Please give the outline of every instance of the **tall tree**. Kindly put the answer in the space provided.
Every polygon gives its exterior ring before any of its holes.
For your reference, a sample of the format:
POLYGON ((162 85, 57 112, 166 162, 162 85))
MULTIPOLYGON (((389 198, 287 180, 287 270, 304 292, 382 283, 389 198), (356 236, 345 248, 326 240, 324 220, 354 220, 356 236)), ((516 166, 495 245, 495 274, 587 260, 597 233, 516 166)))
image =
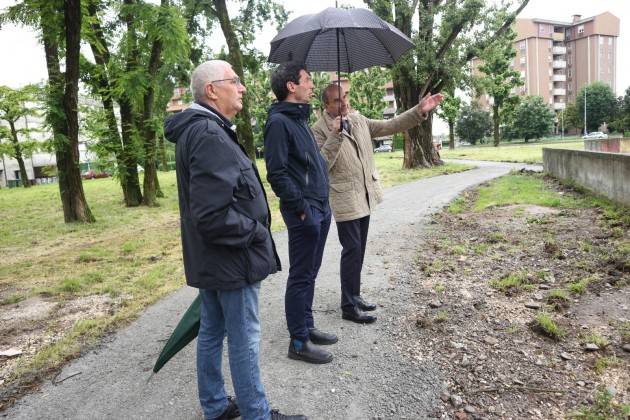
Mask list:
POLYGON ((538 139, 550 133, 552 129, 555 115, 548 105, 545 104, 543 98, 539 96, 528 96, 523 99, 515 110, 514 119, 514 124, 519 136, 523 138, 527 142, 531 139, 538 139))
MULTIPOLYGON (((228 59, 238 77, 245 83, 246 79, 246 64, 252 64, 256 67, 260 65, 250 60, 258 54, 250 47, 255 37, 255 30, 275 21, 278 27, 286 22, 287 15, 283 7, 275 1, 267 0, 241 0, 242 5, 237 16, 231 18, 228 12, 225 0, 214 0, 210 2, 198 0, 198 9, 203 10, 209 20, 218 20, 228 48, 228 59)), ((239 140, 243 145, 250 158, 255 159, 254 133, 252 127, 251 101, 246 93, 243 97, 243 107, 236 120, 239 140)))
POLYGON ((461 110, 460 115, 456 122, 455 131, 460 139, 465 140, 471 144, 475 144, 486 136, 489 132, 492 125, 489 113, 479 108, 479 105, 473 103, 473 105, 465 105, 461 110))
POLYGON ((379 67, 373 67, 366 70, 354 72, 350 74, 350 80, 349 99, 352 107, 368 118, 375 119, 382 119, 384 110, 387 104, 383 99, 386 82, 391 79, 390 72, 386 69, 379 67))
POLYGON ((5 121, 8 125, 8 127, 0 125, 0 140, 6 139, 10 142, 0 149, 0 154, 7 154, 14 158, 18 163, 20 175, 23 187, 31 187, 24 162, 24 154, 30 154, 36 147, 36 142, 31 140, 30 134, 33 130, 29 128, 26 123, 23 127, 19 125, 19 120, 38 115, 34 102, 36 101, 36 96, 39 92, 39 88, 33 85, 29 85, 19 89, 12 89, 6 86, 0 86, 0 120, 5 121))
MULTIPOLYGON (((364 0, 368 7, 385 20, 393 24, 402 32, 415 40, 416 47, 412 52, 407 54, 392 67, 392 75, 398 106, 404 110, 414 106, 425 93, 436 93, 453 84, 453 78, 458 79, 467 63, 495 39, 506 31, 513 22, 515 17, 527 4, 529 0, 522 0, 517 10, 507 15, 502 25, 494 32, 487 30, 487 17, 495 14, 498 10, 495 6, 484 10, 485 2, 481 0, 444 1, 428 0, 364 0), (413 18, 417 8, 418 26, 414 31, 413 18)), ((415 128, 405 132, 405 153, 404 166, 408 168, 437 165, 442 163, 433 146, 432 137, 432 120, 428 119, 415 128)))
MULTIPOLYGON (((127 131, 121 137, 114 109, 115 100, 120 104, 121 113, 130 112, 130 101, 124 89, 115 94, 113 85, 116 72, 116 66, 111 54, 111 34, 106 34, 101 21, 101 15, 105 13, 104 4, 98 0, 88 0, 87 7, 86 28, 84 38, 88 41, 95 61, 93 66, 87 59, 82 61, 84 72, 83 80, 92 88, 93 94, 101 98, 103 109, 103 117, 106 129, 101 131, 102 136, 98 146, 101 151, 115 156, 117 164, 117 175, 120 181, 126 206, 131 207, 140 205, 142 201, 142 195, 137 170, 138 154, 127 124, 127 131)), ((125 119, 132 119, 127 115, 125 119)))
POLYGON ((451 92, 444 92, 444 100, 440 104, 437 113, 439 117, 446 121, 449 128, 449 149, 455 149, 455 132, 454 127, 460 113, 461 103, 461 99, 457 97, 451 92))
MULTIPOLYGON (((510 28, 497 38, 486 48, 481 53, 479 57, 482 61, 479 69, 483 74, 477 82, 481 92, 486 92, 492 99, 492 109, 494 146, 498 147, 501 139, 500 126, 502 121, 501 114, 504 105, 508 101, 514 101, 518 99, 515 95, 511 95, 512 89, 523 84, 517 71, 513 70, 511 65, 516 54, 513 43, 516 38, 516 33, 510 28)), ((504 11, 497 13, 499 25, 505 20, 504 11)))
POLYGON ((624 96, 617 99, 617 113, 615 119, 611 124, 611 128, 623 134, 630 131, 630 87, 628 87, 625 92, 624 96))
POLYGON ((601 82, 595 82, 591 84, 583 87, 579 91, 576 97, 576 104, 577 112, 584 117, 584 99, 586 90, 586 124, 588 132, 597 131, 604 122, 609 123, 614 119, 616 110, 616 99, 612 90, 608 84, 601 82))

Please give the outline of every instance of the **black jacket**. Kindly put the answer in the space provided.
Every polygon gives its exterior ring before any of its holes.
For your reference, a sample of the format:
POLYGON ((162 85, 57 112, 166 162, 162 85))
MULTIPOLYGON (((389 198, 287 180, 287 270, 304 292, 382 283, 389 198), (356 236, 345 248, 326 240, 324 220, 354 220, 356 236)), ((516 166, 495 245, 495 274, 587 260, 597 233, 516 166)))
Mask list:
POLYGON ((280 262, 269 229, 271 221, 267 199, 257 170, 238 142, 229 120, 199 104, 195 104, 190 108, 167 119, 165 123, 165 137, 176 145, 176 161, 184 266, 188 285, 199 288, 218 290, 236 289, 261 280, 280 269, 280 262))
POLYGON ((328 175, 326 162, 321 154, 308 124, 308 120, 310 113, 310 105, 306 104, 285 102, 279 102, 271 105, 268 112, 268 117, 264 133, 265 157, 267 172, 267 178, 273 190, 279 198, 281 206, 297 215, 303 213, 307 203, 323 205, 328 202, 328 175))

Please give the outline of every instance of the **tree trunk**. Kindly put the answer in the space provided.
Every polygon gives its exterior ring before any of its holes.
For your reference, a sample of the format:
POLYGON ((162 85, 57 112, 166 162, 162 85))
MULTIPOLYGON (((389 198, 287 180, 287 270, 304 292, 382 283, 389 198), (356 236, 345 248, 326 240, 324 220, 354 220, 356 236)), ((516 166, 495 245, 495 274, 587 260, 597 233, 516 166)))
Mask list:
POLYGON ((138 153, 134 139, 134 133, 132 109, 129 100, 125 97, 119 101, 121 120, 122 140, 124 152, 123 157, 123 167, 119 168, 121 179, 125 184, 123 190, 125 194, 125 202, 127 207, 134 207, 139 206, 142 202, 142 195, 138 173, 138 153))
POLYGON ((161 171, 166 172, 168 172, 168 164, 166 156, 165 147, 164 137, 160 135, 159 140, 158 148, 160 160, 161 171))
POLYGON ((137 163, 125 146, 126 142, 122 140, 114 111, 114 103, 112 99, 112 87, 106 72, 111 56, 98 16, 97 4, 93 0, 88 3, 87 9, 91 20, 91 27, 94 38, 90 43, 91 50, 94 56, 96 64, 100 66, 99 81, 99 91, 106 117, 109 132, 109 136, 106 140, 108 149, 115 155, 116 159, 119 180, 122 188, 125 205, 129 207, 138 206, 141 202, 141 196, 137 171, 137 163), (128 164, 134 167, 133 171, 129 170, 128 164))
POLYGON ((494 105, 493 103, 493 122, 494 142, 494 146, 498 148, 500 141, 500 133, 499 128, 500 120, 499 109, 499 105, 495 103, 494 105))
POLYGON ((451 120, 448 121, 449 131, 449 148, 450 150, 454 150, 455 149, 455 145, 454 126, 454 122, 451 120))
POLYGON ((59 5, 54 2, 45 2, 40 5, 40 19, 44 44, 49 81, 48 105, 50 110, 48 116, 53 132, 58 172, 58 180, 65 221, 67 223, 76 221, 87 222, 94 222, 95 220, 86 201, 82 185, 78 163, 79 159, 78 146, 78 90, 81 13, 80 0, 67 0, 63 2, 66 48, 66 67, 65 80, 60 70, 59 55, 58 28, 55 24, 54 14, 59 13, 59 5))
POLYGON ((10 128, 11 134, 11 140, 15 153, 14 155, 19 165, 20 177, 22 181, 22 186, 25 188, 29 188, 31 185, 27 174, 22 151, 18 138, 16 129, 13 121, 9 121, 10 128))
POLYGON ((155 173, 155 180, 156 192, 156 196, 159 198, 164 198, 165 196, 160 186, 159 179, 157 171, 155 173))
MULTIPOLYGON (((236 74, 244 81, 243 60, 241 49, 238 39, 232 27, 227 9, 225 0, 213 0, 214 5, 228 48, 230 61, 236 74)), ((249 109, 249 98, 245 94, 242 99, 243 107, 239 114, 240 117, 237 126, 239 140, 243 145, 248 155, 255 164, 255 154, 254 137, 251 125, 251 117, 249 109)))

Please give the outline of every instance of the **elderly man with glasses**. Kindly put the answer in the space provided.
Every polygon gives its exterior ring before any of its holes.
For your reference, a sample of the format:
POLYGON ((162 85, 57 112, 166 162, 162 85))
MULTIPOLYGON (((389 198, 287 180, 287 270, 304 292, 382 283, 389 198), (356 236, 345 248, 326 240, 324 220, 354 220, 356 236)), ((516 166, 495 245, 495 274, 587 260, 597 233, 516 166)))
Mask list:
POLYGON ((168 140, 176 144, 176 161, 184 268, 188 285, 198 289, 202 300, 197 348, 197 369, 199 397, 205 419, 231 419, 240 416, 245 420, 289 419, 300 420, 305 416, 286 416, 270 410, 260 378, 259 365, 260 326, 258 304, 261 280, 280 269, 280 263, 270 231, 270 213, 265 193, 257 169, 237 140, 236 128, 231 121, 242 108, 242 97, 246 90, 229 64, 225 61, 213 60, 201 64, 192 72, 191 87, 195 102, 186 110, 169 118, 165 124, 165 134, 168 140), (228 339, 228 353, 233 386, 236 394, 235 402, 225 392, 221 365, 223 341, 226 334, 228 339))

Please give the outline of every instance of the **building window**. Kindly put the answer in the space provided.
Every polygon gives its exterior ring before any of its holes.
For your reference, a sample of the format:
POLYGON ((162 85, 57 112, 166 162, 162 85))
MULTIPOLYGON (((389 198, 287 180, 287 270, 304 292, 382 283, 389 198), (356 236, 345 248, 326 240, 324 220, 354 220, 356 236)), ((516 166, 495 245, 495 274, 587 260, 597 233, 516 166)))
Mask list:
POLYGON ((545 25, 541 24, 539 26, 539 34, 542 35, 545 33, 545 25))
POLYGON ((604 45, 605 37, 600 36, 599 39, 599 45, 604 45))
POLYGON ((611 46, 613 45, 613 37, 608 37, 608 45, 611 46))
POLYGON ((572 76, 572 71, 573 70, 569 69, 567 71, 567 75, 570 79, 572 76))
POLYGON ((523 55, 520 59, 520 63, 522 64, 526 63, 526 57, 524 56, 523 55))
POLYGON ((584 25, 579 25, 577 29, 578 33, 579 34, 583 34, 584 32, 584 25))
POLYGON ((526 48, 526 41, 521 41, 519 44, 519 49, 521 50, 525 50, 526 48))

